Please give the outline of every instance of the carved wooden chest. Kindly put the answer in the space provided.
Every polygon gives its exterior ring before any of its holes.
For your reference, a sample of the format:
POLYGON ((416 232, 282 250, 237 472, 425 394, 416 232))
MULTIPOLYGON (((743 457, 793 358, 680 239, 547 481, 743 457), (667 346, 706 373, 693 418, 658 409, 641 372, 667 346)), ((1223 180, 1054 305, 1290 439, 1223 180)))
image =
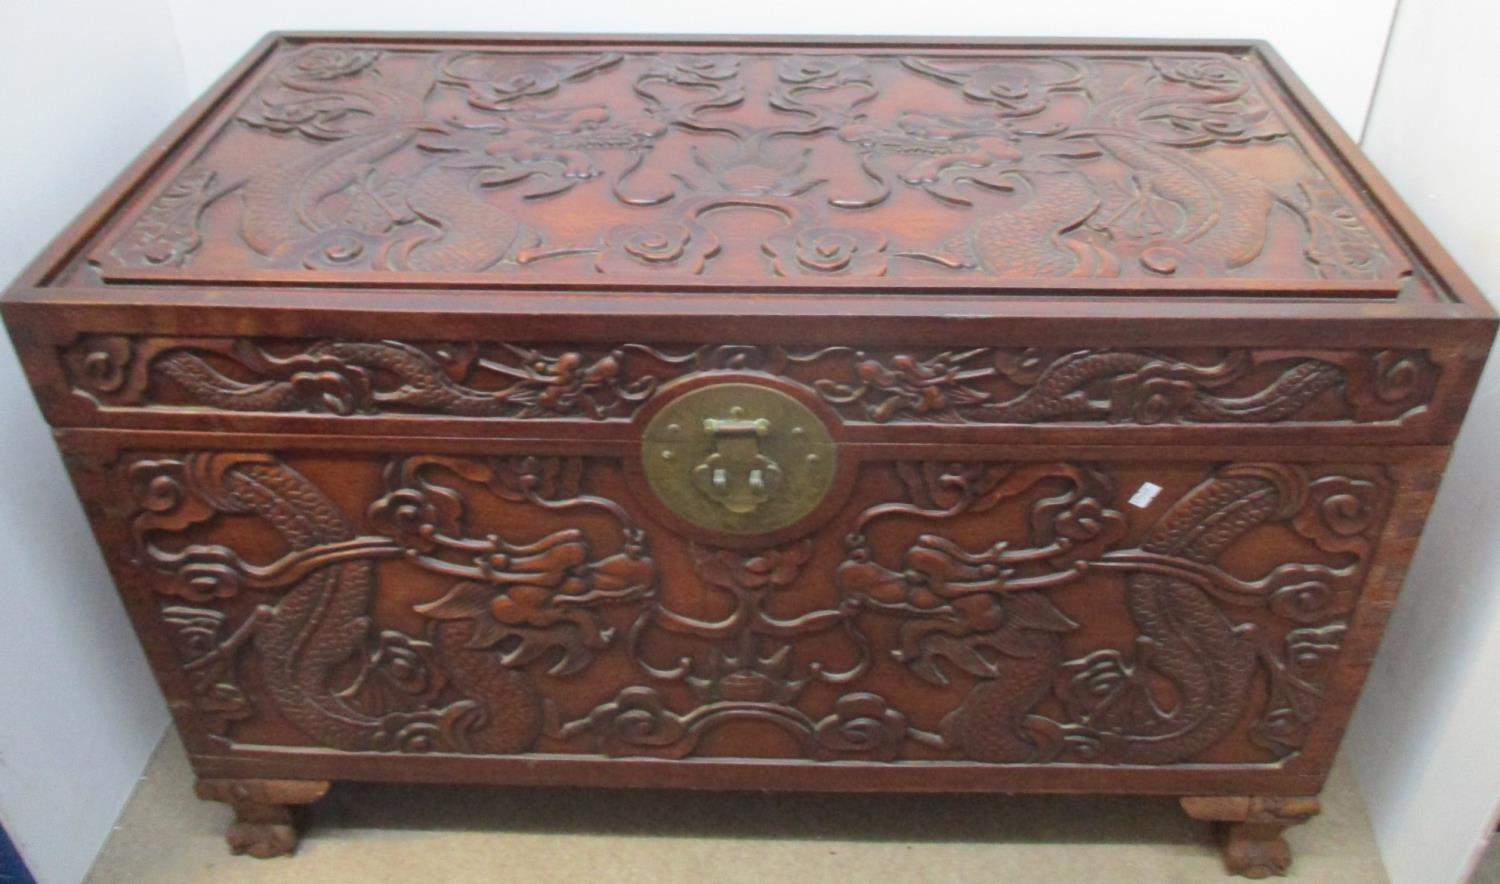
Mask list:
POLYGON ((138 161, 9 291, 4 315, 200 776, 200 794, 234 805, 233 848, 263 856, 293 849, 292 810, 344 779, 871 791, 1121 792, 1181 795, 1189 814, 1220 823, 1231 869, 1263 875, 1288 863, 1280 829, 1312 814, 1495 330, 1486 303, 1271 51, 1262 45, 279 36, 267 39, 138 161))

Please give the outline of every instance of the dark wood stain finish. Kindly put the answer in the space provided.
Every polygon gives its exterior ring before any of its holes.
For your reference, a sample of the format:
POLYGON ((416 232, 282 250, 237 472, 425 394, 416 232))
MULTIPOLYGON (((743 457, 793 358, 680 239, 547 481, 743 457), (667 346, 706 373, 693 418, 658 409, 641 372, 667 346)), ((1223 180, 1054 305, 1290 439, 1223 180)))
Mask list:
MULTIPOLYGON (((342 779, 876 791, 1115 792, 1183 795, 1186 812, 1219 825, 1230 870, 1262 877, 1291 861, 1279 831, 1312 814, 1495 332, 1492 310, 1270 49, 1262 44, 411 35, 271 35, 68 228, 7 292, 3 314, 209 798, 234 806, 233 849, 262 857, 294 850, 293 811, 342 779), (776 389, 825 426, 839 461, 822 499, 791 525, 733 537, 696 527, 655 497, 642 460, 645 424, 682 395, 746 384, 776 389)), ((756 438, 789 430, 727 408, 697 480, 713 498, 752 510, 794 472, 756 438)), ((670 459, 674 424, 651 450, 670 459)))

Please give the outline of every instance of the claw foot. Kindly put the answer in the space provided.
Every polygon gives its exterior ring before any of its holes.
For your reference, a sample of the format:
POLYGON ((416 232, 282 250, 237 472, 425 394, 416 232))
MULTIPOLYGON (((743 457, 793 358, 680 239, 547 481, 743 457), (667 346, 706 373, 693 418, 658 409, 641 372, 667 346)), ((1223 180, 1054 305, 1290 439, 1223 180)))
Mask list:
POLYGON ((1180 800, 1184 810, 1191 818, 1213 822, 1228 872, 1250 878, 1258 879, 1285 874, 1292 861, 1291 850, 1281 834, 1286 828, 1305 822, 1320 811, 1319 799, 1308 797, 1188 797, 1180 800))
POLYGON ((195 790, 199 799, 218 801, 229 804, 235 812, 235 821, 227 828, 226 839, 232 853, 249 855, 258 858, 268 858, 295 853, 299 840, 295 816, 297 807, 315 802, 324 796, 330 788, 330 782, 306 780, 229 779, 198 779, 195 790))

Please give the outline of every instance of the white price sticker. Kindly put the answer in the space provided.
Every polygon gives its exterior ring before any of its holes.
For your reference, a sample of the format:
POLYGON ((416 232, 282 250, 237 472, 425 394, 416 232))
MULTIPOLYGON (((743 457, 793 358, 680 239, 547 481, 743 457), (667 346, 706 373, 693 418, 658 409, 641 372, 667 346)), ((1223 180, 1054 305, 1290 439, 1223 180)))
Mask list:
POLYGON ((1160 486, 1148 481, 1142 484, 1129 499, 1129 504, 1137 508, 1143 509, 1149 506, 1159 493, 1164 489, 1160 486))

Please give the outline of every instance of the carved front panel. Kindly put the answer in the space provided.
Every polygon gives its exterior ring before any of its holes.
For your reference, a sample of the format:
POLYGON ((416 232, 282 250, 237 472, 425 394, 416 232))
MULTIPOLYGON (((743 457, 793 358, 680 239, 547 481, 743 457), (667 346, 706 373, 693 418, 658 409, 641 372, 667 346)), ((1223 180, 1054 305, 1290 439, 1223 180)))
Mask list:
POLYGON ((123 454, 107 468, 117 512, 131 524, 130 572, 147 578, 150 615, 172 644, 202 726, 228 746, 318 746, 351 752, 500 754, 554 752, 588 756, 745 757, 1125 765, 1272 764, 1294 755, 1320 724, 1320 706, 1392 500, 1394 479, 1386 466, 1260 462, 864 461, 846 506, 814 534, 766 549, 732 550, 682 540, 651 520, 616 460, 597 458, 283 452, 143 451, 123 454))
POLYGON ((568 287, 634 280, 816 286, 849 282, 878 288, 883 276, 910 286, 977 288, 1007 280, 1134 279, 1163 284, 1219 279, 1306 281, 1332 293, 1359 279, 1369 294, 1394 295, 1412 265, 1353 189, 1299 130, 1298 114, 1255 58, 1227 51, 876 50, 823 47, 770 53, 707 45, 672 51, 554 47, 545 52, 495 48, 317 44, 280 50, 230 104, 231 112, 89 257, 105 278, 314 279, 320 272, 475 274, 568 287))

